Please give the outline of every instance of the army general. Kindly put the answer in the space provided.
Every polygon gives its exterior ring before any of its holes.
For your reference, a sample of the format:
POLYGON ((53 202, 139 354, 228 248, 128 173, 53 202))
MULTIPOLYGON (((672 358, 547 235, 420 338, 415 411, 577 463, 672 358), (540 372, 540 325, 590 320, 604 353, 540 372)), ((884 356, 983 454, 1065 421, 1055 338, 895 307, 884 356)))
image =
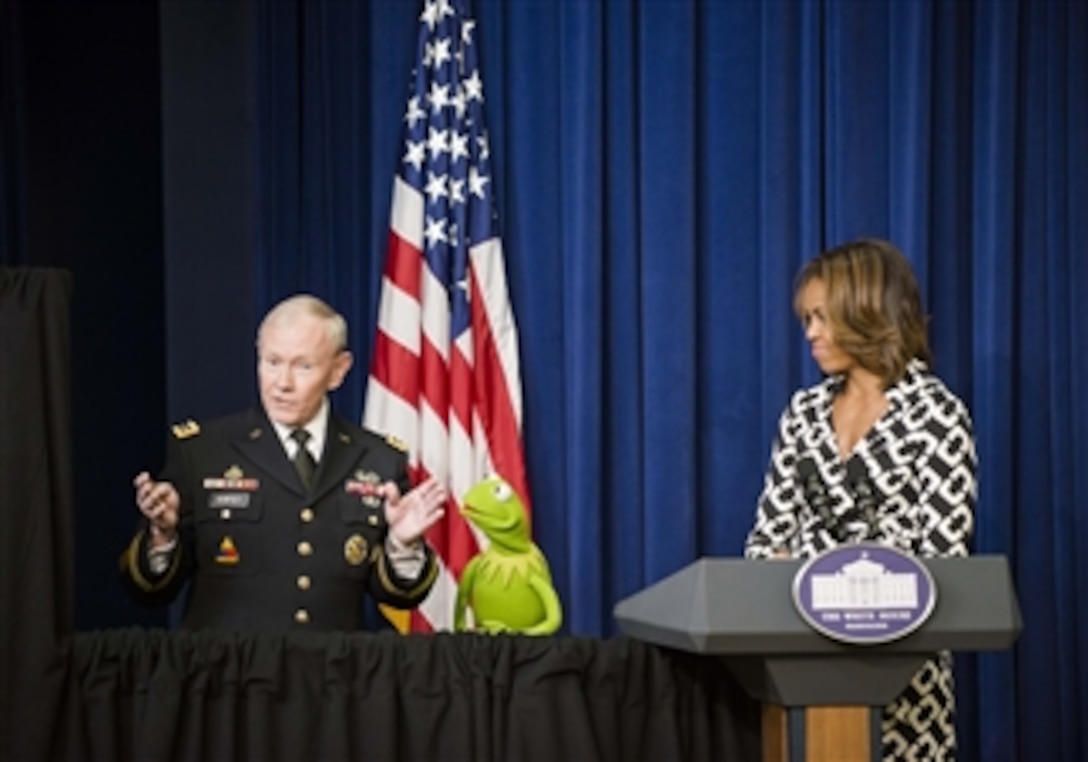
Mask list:
POLYGON ((278 304, 265 316, 257 333, 257 354, 260 407, 201 425, 191 421, 174 427, 165 466, 157 480, 144 471, 134 479, 135 496, 141 515, 140 527, 119 560, 124 585, 137 601, 151 605, 170 603, 190 583, 182 628, 211 628, 242 631, 353 630, 361 626, 363 594, 398 608, 413 608, 425 598, 438 572, 433 554, 421 537, 444 513, 447 492, 441 484, 429 479, 410 490, 406 456, 401 446, 333 414, 326 394, 339 387, 352 365, 345 320, 322 300, 299 294, 278 304))

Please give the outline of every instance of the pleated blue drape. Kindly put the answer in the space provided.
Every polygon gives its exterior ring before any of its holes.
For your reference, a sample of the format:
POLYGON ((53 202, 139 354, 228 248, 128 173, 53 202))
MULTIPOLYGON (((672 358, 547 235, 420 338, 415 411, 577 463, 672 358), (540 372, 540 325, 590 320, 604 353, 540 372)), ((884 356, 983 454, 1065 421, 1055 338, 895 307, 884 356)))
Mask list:
MULTIPOLYGON (((930 316, 936 370, 973 410, 981 462, 976 551, 1009 555, 1027 624, 1014 651, 959 659, 961 752, 967 760, 1088 759, 1088 569, 1088 497, 1082 476, 1088 459, 1088 338, 1080 302, 1088 290, 1088 4, 1073 1, 913 2, 550 2, 475 2, 500 220, 521 341, 526 443, 537 539, 550 559, 572 634, 608 636, 613 603, 705 555, 737 556, 751 520, 776 418, 794 388, 818 379, 791 311, 791 283, 799 264, 823 248, 859 235, 885 236, 902 246, 918 271, 930 316)), ((316 3, 258 0, 258 305, 263 308, 290 291, 311 290, 334 302, 349 317, 358 366, 335 401, 344 414, 360 417, 386 242, 390 192, 414 47, 419 2, 316 3)))

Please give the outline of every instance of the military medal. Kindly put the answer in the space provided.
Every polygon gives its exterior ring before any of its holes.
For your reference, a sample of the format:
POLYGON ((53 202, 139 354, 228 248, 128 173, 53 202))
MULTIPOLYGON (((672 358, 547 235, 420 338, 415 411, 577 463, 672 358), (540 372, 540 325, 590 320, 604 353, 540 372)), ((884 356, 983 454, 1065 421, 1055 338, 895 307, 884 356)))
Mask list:
POLYGON ((211 490, 229 490, 256 491, 259 487, 259 480, 254 478, 245 478, 243 471, 239 466, 233 465, 224 472, 223 477, 207 477, 203 479, 203 488, 211 490))
POLYGON ((380 488, 381 484, 381 477, 375 472, 358 470, 354 475, 355 478, 345 483, 345 490, 350 494, 359 495, 362 503, 371 508, 376 508, 380 506, 383 499, 383 494, 380 488))

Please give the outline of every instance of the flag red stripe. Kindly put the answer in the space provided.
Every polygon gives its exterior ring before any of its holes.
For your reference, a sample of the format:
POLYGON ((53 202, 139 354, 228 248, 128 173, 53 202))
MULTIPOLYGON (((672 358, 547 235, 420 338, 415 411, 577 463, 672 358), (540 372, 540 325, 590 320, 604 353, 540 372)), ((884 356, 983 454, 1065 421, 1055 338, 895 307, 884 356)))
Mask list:
POLYGON ((372 377, 396 395, 413 406, 417 405, 419 398, 420 372, 419 374, 420 361, 416 355, 393 340, 380 329, 375 336, 375 349, 371 371, 372 377))
POLYGON ((445 422, 446 411, 448 410, 448 385, 447 368, 445 360, 428 338, 424 335, 422 339, 419 366, 420 379, 423 396, 434 412, 445 422))
POLYGON ((431 624, 423 614, 417 609, 411 610, 411 628, 413 632, 431 633, 433 630, 431 624))
POLYGON ((418 301, 420 297, 420 291, 422 260, 421 252, 394 232, 390 232, 387 255, 384 273, 386 277, 400 289, 414 298, 418 301))
MULTIPOLYGON (((495 469, 511 484, 522 499, 526 509, 530 510, 530 501, 521 443, 520 430, 489 321, 485 309, 473 307, 472 314, 473 331, 476 339, 476 361, 474 371, 474 386, 476 393, 476 411, 486 432, 495 469)), ((478 289, 474 277, 472 297, 474 305, 483 305, 483 295, 478 289)))

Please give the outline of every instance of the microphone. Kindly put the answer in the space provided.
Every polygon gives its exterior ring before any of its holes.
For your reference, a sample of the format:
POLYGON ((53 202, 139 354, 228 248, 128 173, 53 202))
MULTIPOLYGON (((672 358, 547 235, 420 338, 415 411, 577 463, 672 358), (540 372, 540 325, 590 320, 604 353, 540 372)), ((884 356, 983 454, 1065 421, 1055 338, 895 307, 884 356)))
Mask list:
POLYGON ((854 498, 857 511, 868 528, 867 537, 875 537, 878 528, 877 517, 877 511, 882 499, 870 477, 868 471, 860 457, 856 456, 847 461, 847 479, 850 490, 854 498))
POLYGON ((821 477, 814 459, 810 457, 805 457, 798 463, 797 468, 801 479, 802 491, 805 499, 827 531, 839 542, 843 539, 839 518, 831 509, 831 501, 826 485, 821 477))

